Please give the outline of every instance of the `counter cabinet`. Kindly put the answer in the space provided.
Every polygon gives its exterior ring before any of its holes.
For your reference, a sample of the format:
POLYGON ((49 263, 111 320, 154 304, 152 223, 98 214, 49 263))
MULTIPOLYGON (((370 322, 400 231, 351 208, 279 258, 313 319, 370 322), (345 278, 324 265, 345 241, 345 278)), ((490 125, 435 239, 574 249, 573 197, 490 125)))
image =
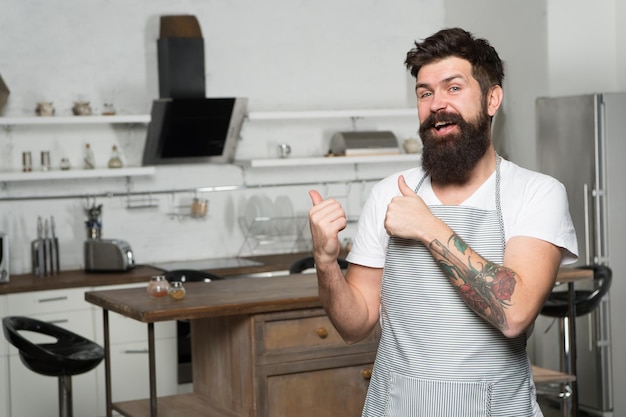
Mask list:
POLYGON ((192 336, 196 349, 192 352, 194 359, 194 392, 209 399, 212 403, 242 416, 265 417, 295 416, 310 417, 325 415, 359 416, 364 402, 378 341, 378 330, 359 344, 347 345, 341 338, 322 309, 318 308, 245 316, 234 316, 192 321, 192 336))

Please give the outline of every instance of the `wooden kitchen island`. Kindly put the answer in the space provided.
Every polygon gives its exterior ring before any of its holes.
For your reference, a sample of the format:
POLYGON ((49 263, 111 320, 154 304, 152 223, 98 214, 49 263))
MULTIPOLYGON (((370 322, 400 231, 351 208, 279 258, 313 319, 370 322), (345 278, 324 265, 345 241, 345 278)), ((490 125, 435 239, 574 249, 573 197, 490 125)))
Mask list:
POLYGON ((352 345, 345 344, 330 322, 320 305, 315 274, 304 274, 261 278, 246 278, 214 281, 210 283, 186 283, 187 296, 179 302, 168 297, 151 299, 144 288, 85 292, 85 300, 103 309, 107 416, 114 410, 128 417, 211 417, 216 416, 274 417, 287 416, 310 417, 324 415, 359 416, 363 405, 379 336, 376 332, 362 342, 352 345), (150 399, 116 402, 111 396, 111 373, 108 311, 123 315, 147 324, 150 367, 150 399), (156 372, 154 349, 154 323, 169 320, 191 320, 193 367, 193 393, 158 398, 156 390, 156 372))

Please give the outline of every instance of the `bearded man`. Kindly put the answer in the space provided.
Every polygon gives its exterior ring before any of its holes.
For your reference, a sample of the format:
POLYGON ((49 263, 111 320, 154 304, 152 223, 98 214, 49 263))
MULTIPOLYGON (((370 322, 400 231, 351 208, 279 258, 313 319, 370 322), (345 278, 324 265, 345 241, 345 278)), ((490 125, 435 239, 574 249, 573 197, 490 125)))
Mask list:
POLYGON ((485 417, 542 416, 536 401, 530 365, 525 349, 527 334, 553 286, 560 265, 577 260, 577 244, 564 186, 553 178, 522 168, 496 154, 491 139, 491 122, 503 100, 503 64, 489 42, 459 28, 441 30, 408 51, 405 64, 416 79, 417 108, 423 145, 421 166, 394 174, 375 185, 363 208, 348 259, 350 264, 344 277, 337 262, 340 249, 338 233, 346 227, 346 213, 335 199, 324 199, 315 189, 309 192, 313 205, 309 212, 320 299, 331 320, 346 342, 354 343, 368 336, 379 322, 382 333, 363 413, 364 417, 485 417))

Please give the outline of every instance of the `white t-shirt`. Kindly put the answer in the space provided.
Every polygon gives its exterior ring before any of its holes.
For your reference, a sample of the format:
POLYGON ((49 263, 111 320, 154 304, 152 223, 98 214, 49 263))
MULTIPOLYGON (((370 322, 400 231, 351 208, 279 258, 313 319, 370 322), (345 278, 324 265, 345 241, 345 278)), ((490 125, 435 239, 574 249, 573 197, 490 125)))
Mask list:
MULTIPOLYGON (((509 161, 502 159, 500 164, 501 176, 500 190, 502 211, 506 241, 514 236, 524 236, 537 238, 551 243, 564 249, 563 253, 562 264, 574 263, 578 257, 578 249, 575 231, 571 219, 565 187, 555 179, 547 175, 525 169, 509 161)), ((363 207, 352 247, 347 257, 349 262, 369 267, 378 268, 384 267, 387 246, 389 237, 384 227, 385 214, 389 203, 393 197, 400 194, 397 183, 398 175, 404 175, 407 184, 414 189, 425 174, 421 168, 412 168, 392 175, 382 180, 374 186, 363 207)), ((495 211, 495 171, 488 180, 461 205, 495 211)), ((442 205, 431 188, 430 178, 426 177, 417 194, 429 205, 442 205)))

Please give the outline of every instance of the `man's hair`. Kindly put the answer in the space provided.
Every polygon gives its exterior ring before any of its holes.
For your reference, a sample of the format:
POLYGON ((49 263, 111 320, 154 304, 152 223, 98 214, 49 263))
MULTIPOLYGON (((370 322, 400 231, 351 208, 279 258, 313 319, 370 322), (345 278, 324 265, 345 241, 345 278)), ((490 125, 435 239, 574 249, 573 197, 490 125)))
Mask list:
POLYGON ((441 30, 421 42, 415 42, 415 47, 407 53, 405 64, 413 77, 417 77, 419 70, 425 65, 430 64, 449 57, 457 57, 467 60, 472 66, 472 74, 479 84, 485 96, 494 85, 502 86, 504 72, 502 63, 496 51, 487 40, 475 37, 470 33, 460 28, 450 28, 441 30))

